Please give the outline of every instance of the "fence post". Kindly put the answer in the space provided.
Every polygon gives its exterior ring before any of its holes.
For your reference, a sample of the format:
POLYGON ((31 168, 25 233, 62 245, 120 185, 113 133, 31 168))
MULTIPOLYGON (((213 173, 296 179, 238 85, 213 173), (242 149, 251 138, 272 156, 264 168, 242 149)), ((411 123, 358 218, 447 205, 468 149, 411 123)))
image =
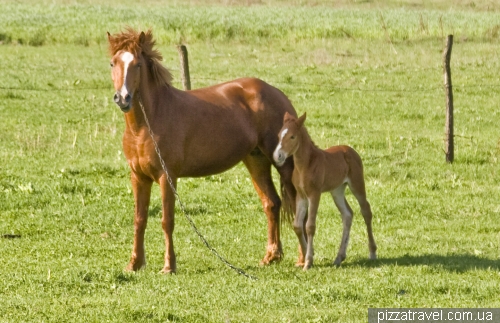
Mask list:
POLYGON ((450 63, 453 40, 453 35, 448 35, 447 39, 446 48, 444 49, 443 56, 444 65, 443 66, 444 77, 444 81, 446 97, 446 115, 445 132, 446 136, 445 141, 445 148, 446 162, 453 163, 454 157, 454 141, 453 118, 453 98, 451 76, 451 72, 450 63))
POLYGON ((188 56, 187 49, 185 45, 178 45, 177 48, 179 55, 180 60, 181 74, 182 82, 184 90, 190 90, 191 88, 189 69, 188 60, 188 56))

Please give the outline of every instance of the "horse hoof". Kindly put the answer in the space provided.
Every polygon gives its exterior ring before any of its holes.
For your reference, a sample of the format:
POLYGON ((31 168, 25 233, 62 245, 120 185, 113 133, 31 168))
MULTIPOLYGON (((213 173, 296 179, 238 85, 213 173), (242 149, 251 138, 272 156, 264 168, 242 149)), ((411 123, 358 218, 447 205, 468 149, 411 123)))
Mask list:
POLYGON ((265 266, 270 264, 274 262, 278 262, 282 260, 282 253, 278 252, 270 253, 268 252, 265 257, 261 260, 259 264, 262 266, 265 266))
POLYGON ((282 259, 280 258, 270 258, 266 257, 260 261, 259 264, 261 266, 267 266, 274 262, 278 262, 282 259))
POLYGON ((164 267, 160 272, 160 274, 175 274, 176 272, 176 270, 169 267, 164 267))
POLYGON ((135 262, 131 261, 125 268, 125 271, 130 272, 134 272, 139 270, 145 267, 145 266, 144 262, 135 262))
POLYGON ((312 266, 312 262, 306 262, 303 268, 303 271, 308 271, 312 266))
POLYGON ((295 267, 298 267, 303 268, 305 264, 303 261, 298 261, 295 265, 295 267))
POLYGON ((377 258, 377 256, 375 252, 370 252, 369 257, 370 260, 376 260, 377 258))

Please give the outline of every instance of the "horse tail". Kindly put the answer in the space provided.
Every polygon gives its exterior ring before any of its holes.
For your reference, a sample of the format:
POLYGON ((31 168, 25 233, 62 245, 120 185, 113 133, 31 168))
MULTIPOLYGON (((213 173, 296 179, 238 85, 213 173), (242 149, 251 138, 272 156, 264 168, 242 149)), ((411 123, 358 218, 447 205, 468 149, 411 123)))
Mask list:
POLYGON ((280 179, 281 201, 281 211, 280 215, 281 223, 285 222, 292 226, 294 217, 295 205, 296 190, 292 182, 291 178, 293 171, 293 160, 291 164, 292 166, 290 172, 282 172, 280 175, 280 179))

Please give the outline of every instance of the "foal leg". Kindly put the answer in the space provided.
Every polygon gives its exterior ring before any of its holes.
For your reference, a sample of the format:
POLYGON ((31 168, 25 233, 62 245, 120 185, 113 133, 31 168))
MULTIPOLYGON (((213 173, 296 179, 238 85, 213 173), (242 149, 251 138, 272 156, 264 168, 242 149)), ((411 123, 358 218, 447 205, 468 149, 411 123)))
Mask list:
POLYGON ((316 220, 317 212, 319 205, 321 194, 319 191, 318 193, 308 197, 309 203, 309 210, 305 226, 307 237, 307 249, 305 259, 305 263, 303 269, 308 270, 313 264, 314 251, 313 244, 313 239, 315 234, 316 228, 316 220))
POLYGON ((367 228, 369 252, 369 259, 373 260, 377 258, 376 253, 377 247, 374 238, 372 230, 372 213, 370 205, 366 197, 365 186, 364 180, 361 174, 361 178, 357 178, 353 176, 353 179, 349 181, 349 186, 353 194, 357 200, 360 206, 360 209, 364 219, 367 228))
MULTIPOLYGON (((168 181, 167 175, 163 175, 160 179, 159 183, 161 188, 162 202, 162 228, 164 232, 165 240, 165 247, 164 266, 160 273, 164 274, 176 272, 176 259, 173 242, 174 220, 175 196, 173 191, 168 181)), ((177 179, 172 177, 172 184, 176 190, 177 185, 177 179)))
POLYGON ((302 196, 297 195, 296 202, 296 212, 293 224, 294 231, 296 234, 299 241, 299 257, 297 262, 295 266, 300 267, 305 267, 305 258, 307 251, 307 242, 304 233, 305 221, 308 211, 309 202, 307 198, 302 196))
POLYGON ((280 213, 281 201, 272 180, 271 169, 271 163, 266 156, 259 152, 258 154, 249 155, 242 160, 250 173, 254 187, 258 194, 268 221, 268 242, 266 254, 259 264, 266 265, 272 262, 281 260, 283 256, 282 246, 280 240, 280 213))
POLYGON ((134 195, 135 204, 134 221, 134 235, 132 255, 131 256, 130 261, 126 268, 127 271, 137 271, 146 265, 144 238, 145 230, 147 225, 148 211, 149 206, 152 182, 149 178, 142 177, 132 171, 131 179, 134 195))
POLYGON ((350 232, 351 227, 352 223, 353 212, 346 199, 345 198, 345 190, 346 184, 343 184, 331 192, 334 201, 341 215, 343 224, 343 229, 342 238, 339 249, 338 253, 334 262, 334 265, 339 266, 346 257, 346 252, 349 240, 350 232))

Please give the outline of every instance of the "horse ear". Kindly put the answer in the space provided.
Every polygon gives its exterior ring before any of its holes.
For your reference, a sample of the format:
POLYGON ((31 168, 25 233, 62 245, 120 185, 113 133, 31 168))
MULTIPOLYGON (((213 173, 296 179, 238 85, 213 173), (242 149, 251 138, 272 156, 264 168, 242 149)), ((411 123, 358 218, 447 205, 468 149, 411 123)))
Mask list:
POLYGON ((108 42, 111 42, 112 38, 111 34, 108 32, 107 31, 108 42))
POLYGON ((306 112, 304 112, 304 114, 300 117, 297 119, 297 124, 300 129, 303 125, 305 121, 306 117, 306 112))
POLYGON ((139 43, 142 44, 143 44, 146 38, 146 36, 144 32, 142 31, 139 37, 139 43))

